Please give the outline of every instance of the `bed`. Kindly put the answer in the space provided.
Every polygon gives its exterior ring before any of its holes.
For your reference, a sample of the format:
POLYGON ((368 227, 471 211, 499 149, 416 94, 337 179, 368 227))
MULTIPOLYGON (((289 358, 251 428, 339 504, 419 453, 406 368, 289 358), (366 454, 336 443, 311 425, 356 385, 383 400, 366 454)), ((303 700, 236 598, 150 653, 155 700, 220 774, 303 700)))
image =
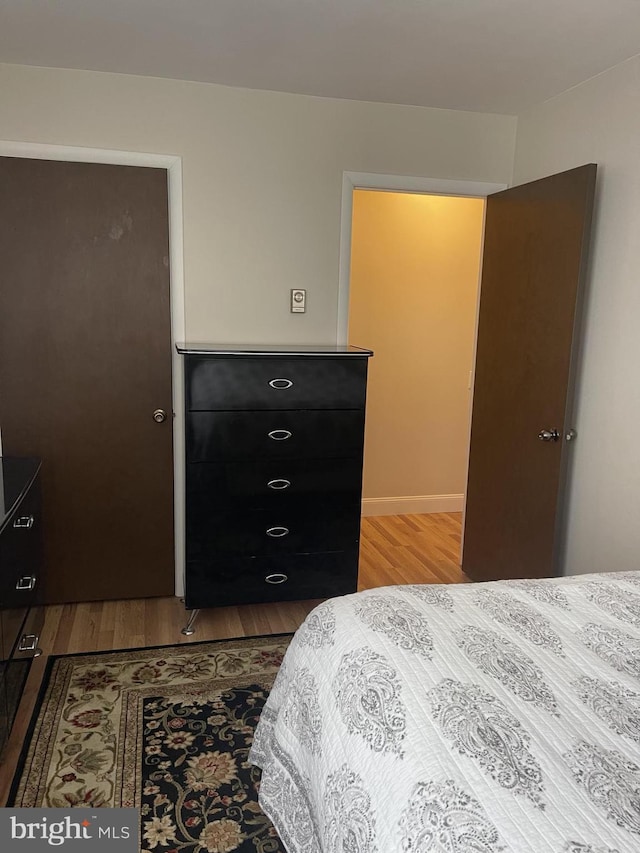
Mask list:
POLYGON ((260 802, 290 853, 497 853, 630 853, 640 851, 640 571, 553 579, 453 585, 414 585, 379 588, 328 600, 314 609, 294 636, 256 730, 249 761, 262 768, 260 802))

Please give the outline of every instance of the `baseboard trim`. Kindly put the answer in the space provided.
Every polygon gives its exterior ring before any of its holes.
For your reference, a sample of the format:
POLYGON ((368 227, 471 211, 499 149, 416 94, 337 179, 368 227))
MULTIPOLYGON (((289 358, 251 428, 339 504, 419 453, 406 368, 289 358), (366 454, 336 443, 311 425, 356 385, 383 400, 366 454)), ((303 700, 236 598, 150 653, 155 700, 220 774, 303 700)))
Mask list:
POLYGON ((464 494, 447 495, 406 496, 382 498, 366 498, 362 500, 362 516, 376 516, 400 514, 455 512, 462 512, 464 507, 464 494))

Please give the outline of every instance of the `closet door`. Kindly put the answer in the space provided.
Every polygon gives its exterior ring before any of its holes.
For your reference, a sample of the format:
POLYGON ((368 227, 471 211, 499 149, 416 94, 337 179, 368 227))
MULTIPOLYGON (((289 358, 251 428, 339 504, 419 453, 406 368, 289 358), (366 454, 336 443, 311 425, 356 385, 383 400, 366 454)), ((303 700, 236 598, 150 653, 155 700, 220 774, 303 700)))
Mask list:
POLYGON ((4 456, 37 456, 42 459, 43 513, 45 564, 45 603, 167 595, 174 593, 172 418, 167 172, 161 169, 2 157, 0 163, 0 424, 4 456), (158 408, 167 414, 164 422, 153 419, 158 408))

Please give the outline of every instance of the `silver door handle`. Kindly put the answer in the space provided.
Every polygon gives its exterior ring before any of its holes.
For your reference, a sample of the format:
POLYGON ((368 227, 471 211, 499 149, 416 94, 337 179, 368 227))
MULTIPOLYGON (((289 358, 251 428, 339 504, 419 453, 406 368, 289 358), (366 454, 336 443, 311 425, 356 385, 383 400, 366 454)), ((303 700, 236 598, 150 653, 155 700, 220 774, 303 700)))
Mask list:
POLYGON ((163 423, 167 418, 166 412, 162 409, 156 409, 153 413, 152 417, 153 417, 154 421, 158 423, 163 423))
POLYGON ((267 535, 273 538, 281 538, 289 534, 289 528, 282 526, 276 526, 269 528, 265 531, 267 535))
POLYGON ((16 590, 23 591, 33 590, 35 587, 38 579, 34 576, 24 576, 20 577, 16 583, 16 590))
POLYGON ((34 521, 34 516, 32 515, 14 518, 13 527, 23 529, 29 529, 33 527, 34 521))
POLYGON ((286 582, 288 580, 288 576, 283 573, 273 573, 266 576, 265 579, 266 582, 272 584, 278 584, 286 582))
POLYGON ((553 429, 549 430, 543 429, 538 433, 538 439, 545 442, 557 442, 560 436, 557 429, 553 429))
POLYGON ((269 386, 277 390, 282 389, 286 389, 291 388, 294 384, 292 380, 285 378, 274 378, 268 382, 269 386))
POLYGON ((275 490, 283 490, 291 486, 291 482, 286 479, 274 479, 267 482, 268 488, 275 490))
POLYGON ((280 441, 288 439, 292 436, 292 432, 288 430, 284 429, 276 429, 268 432, 268 437, 274 440, 280 441))

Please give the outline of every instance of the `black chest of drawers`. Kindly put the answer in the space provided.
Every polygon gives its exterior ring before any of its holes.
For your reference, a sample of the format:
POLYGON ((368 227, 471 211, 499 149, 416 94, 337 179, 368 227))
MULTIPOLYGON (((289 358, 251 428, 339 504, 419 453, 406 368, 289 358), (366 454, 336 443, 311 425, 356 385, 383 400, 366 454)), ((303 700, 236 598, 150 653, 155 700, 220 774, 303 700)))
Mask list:
POLYGON ((178 345, 184 356, 186 403, 186 551, 185 604, 190 609, 224 605, 327 597, 354 592, 357 585, 365 401, 368 351, 350 347, 286 348, 224 348, 178 345))
POLYGON ((18 706, 32 657, 40 652, 37 647, 44 614, 43 609, 36 606, 42 561, 41 500, 39 476, 40 462, 33 458, 0 458, 0 749, 8 737, 18 706))

